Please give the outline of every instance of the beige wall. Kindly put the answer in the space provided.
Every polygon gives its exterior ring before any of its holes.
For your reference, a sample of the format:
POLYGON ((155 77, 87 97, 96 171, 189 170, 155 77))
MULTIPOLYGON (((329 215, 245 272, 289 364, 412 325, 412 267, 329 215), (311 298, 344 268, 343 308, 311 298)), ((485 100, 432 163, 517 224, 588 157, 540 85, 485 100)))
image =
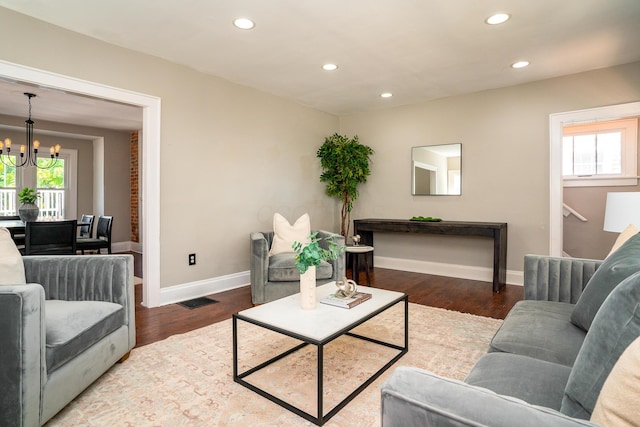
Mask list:
MULTIPOLYGON (((20 40, 20 43, 0 43, 0 58, 15 63, 155 96, 161 98, 161 147, 146 147, 161 151, 160 275, 162 288, 249 270, 248 234, 255 230, 270 230, 274 211, 280 212, 292 221, 305 212, 309 212, 314 227, 337 231, 338 213, 336 202, 324 195, 324 187, 319 181, 320 167, 314 153, 326 137, 338 129, 338 118, 274 96, 241 86, 156 58, 113 46, 58 28, 4 9, 0 9, 3 24, 0 28, 0 40, 20 40), (187 255, 194 252, 198 255, 198 265, 191 267, 187 266, 187 255)), ((121 160, 114 157, 113 168, 128 178, 128 171, 119 170, 121 160)))
MULTIPOLYGON (((354 218, 374 217, 407 219, 415 215, 432 216, 452 220, 508 222, 508 270, 523 271, 523 255, 530 253, 546 254, 549 250, 549 114, 640 100, 640 62, 622 66, 510 87, 426 102, 416 105, 340 117, 340 132, 349 135, 358 134, 361 141, 374 149, 372 175, 362 189, 353 214, 354 218), (462 196, 415 197, 410 195, 411 161, 411 146, 454 143, 462 142, 462 196)), ((492 264, 492 242, 479 239, 381 234, 376 237, 376 256, 488 267, 492 264)))
MULTIPOLYGON (((159 97, 162 101, 161 147, 151 147, 161 151, 161 287, 165 287, 248 270, 248 232, 271 229, 272 214, 278 210, 292 221, 304 212, 310 212, 314 227, 337 230, 338 204, 324 195, 324 186, 317 180, 321 169, 314 153, 325 137, 336 131, 349 135, 358 134, 363 142, 375 149, 371 178, 362 188, 353 217, 408 218, 416 214, 458 220, 509 222, 508 269, 521 271, 523 254, 549 252, 549 114, 640 100, 640 63, 528 84, 421 103, 416 105, 337 118, 280 98, 199 73, 185 67, 87 38, 0 8, 2 40, 21 40, 0 45, 0 59, 159 97), (414 146, 463 142, 462 196, 414 197, 410 194, 410 148, 414 146), (187 253, 198 253, 198 266, 187 267, 187 253)), ((491 243, 482 239, 389 235, 376 240, 376 255, 482 266, 491 265, 491 243)))

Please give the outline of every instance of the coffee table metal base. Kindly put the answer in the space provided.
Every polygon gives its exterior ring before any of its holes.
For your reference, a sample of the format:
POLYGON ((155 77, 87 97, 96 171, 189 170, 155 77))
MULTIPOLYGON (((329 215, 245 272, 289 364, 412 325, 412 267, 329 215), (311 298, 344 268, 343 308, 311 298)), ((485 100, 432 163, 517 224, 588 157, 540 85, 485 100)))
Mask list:
POLYGON ((233 375, 234 381, 277 404, 315 424, 321 426, 330 419, 404 355, 408 352, 408 296, 404 294, 403 298, 384 307, 354 323, 347 328, 322 341, 316 341, 282 329, 235 314, 232 319, 233 325, 233 375), (324 413, 323 403, 324 383, 324 346, 339 337, 344 335, 360 339, 397 350, 400 352, 329 411, 324 413), (248 376, 300 350, 309 345, 315 345, 317 349, 317 416, 312 415, 258 387, 244 380, 248 376), (238 319, 300 340, 302 343, 260 364, 241 373, 238 372, 238 338, 237 325, 238 319), (399 345, 356 334, 349 331, 399 303, 404 303, 404 345, 399 345))

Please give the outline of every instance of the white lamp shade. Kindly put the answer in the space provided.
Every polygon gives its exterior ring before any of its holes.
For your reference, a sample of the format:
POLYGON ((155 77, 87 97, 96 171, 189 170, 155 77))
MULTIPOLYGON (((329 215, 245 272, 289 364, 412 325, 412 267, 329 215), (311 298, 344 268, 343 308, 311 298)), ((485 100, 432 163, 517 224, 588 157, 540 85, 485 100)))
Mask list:
POLYGON ((640 192, 615 192, 611 193, 607 193, 607 198, 603 231, 617 232, 621 232, 627 228, 631 223, 640 227, 640 192))

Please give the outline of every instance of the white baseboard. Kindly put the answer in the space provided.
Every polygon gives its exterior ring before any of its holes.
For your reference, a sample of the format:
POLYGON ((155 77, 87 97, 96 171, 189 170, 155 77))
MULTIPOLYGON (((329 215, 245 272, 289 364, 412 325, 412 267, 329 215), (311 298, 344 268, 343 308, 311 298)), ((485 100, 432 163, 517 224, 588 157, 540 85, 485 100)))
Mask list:
MULTIPOLYGON (((160 289, 160 305, 165 305, 239 288, 250 284, 250 271, 246 271, 237 273, 169 287, 160 289)), ((421 261, 375 256, 375 263, 376 267, 405 271, 475 280, 492 282, 492 269, 488 268, 421 261)), ((507 271, 507 284, 523 285, 523 272, 517 271, 507 271)))
POLYGON ((230 290, 245 286, 250 283, 250 271, 245 271, 224 276, 188 283, 182 284, 160 289, 160 305, 167 305, 216 293, 230 290))
MULTIPOLYGON (((376 267, 405 271, 466 279, 492 282, 493 274, 492 268, 451 264, 439 263, 417 260, 401 259, 388 257, 374 256, 374 263, 376 267)), ((522 271, 517 271, 507 270, 506 277, 507 284, 522 285, 524 277, 522 271)))
POLYGON ((112 252, 116 253, 119 252, 133 252, 142 253, 142 244, 138 242, 128 241, 123 242, 112 242, 112 252))

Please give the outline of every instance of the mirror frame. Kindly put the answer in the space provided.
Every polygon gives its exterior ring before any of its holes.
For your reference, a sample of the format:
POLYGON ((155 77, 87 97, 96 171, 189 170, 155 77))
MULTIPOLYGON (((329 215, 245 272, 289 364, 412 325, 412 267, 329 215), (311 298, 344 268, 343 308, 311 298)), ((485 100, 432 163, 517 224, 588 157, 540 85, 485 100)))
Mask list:
MULTIPOLYGON (((462 193, 462 143, 452 143, 450 144, 441 144, 420 146, 412 147, 411 152, 411 194, 414 196, 460 196, 462 193), (459 156, 444 156, 445 158, 452 157, 459 157, 459 169, 454 169, 451 171, 459 170, 459 191, 451 193, 448 188, 444 191, 437 189, 440 187, 438 179, 439 171, 439 166, 421 161, 416 159, 416 150, 434 148, 433 153, 437 150, 449 151, 457 147, 459 156), (416 191, 416 168, 422 170, 429 171, 430 177, 435 181, 428 180, 430 187, 430 192, 418 191, 416 191), (431 192, 435 189, 436 192, 431 192)), ((450 179, 448 175, 445 179, 447 186, 450 179)), ((448 174, 449 168, 444 171, 448 174)))

